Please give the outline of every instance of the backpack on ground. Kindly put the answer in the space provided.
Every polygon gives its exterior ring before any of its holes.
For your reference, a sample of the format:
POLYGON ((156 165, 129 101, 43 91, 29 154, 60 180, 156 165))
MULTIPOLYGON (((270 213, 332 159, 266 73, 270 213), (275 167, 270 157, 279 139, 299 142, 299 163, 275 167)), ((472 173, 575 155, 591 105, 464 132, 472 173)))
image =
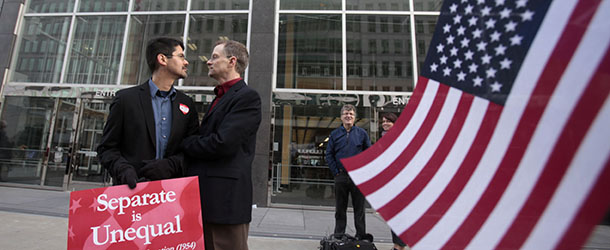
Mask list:
POLYGON ((369 234, 366 235, 365 239, 358 239, 348 234, 333 234, 323 238, 320 242, 319 250, 377 250, 377 249, 373 242, 373 236, 369 234))

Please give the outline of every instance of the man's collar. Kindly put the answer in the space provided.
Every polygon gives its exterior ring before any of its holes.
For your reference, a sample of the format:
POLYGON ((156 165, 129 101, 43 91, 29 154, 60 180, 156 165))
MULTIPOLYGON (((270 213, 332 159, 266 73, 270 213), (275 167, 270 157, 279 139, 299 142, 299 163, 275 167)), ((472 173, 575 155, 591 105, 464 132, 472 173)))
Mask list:
MULTIPOLYGON (((150 93, 151 97, 152 97, 156 96, 158 91, 160 91, 160 90, 154 83, 151 78, 148 82, 150 90, 150 93)), ((172 85, 169 92, 169 96, 173 98, 175 96, 176 92, 175 87, 174 89, 173 85, 172 85)))

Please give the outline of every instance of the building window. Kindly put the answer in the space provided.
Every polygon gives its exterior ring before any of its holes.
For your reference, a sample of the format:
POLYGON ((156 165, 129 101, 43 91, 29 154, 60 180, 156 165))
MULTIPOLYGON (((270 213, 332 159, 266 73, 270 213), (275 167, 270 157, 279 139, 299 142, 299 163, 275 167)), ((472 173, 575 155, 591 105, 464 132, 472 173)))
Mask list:
POLYGON ((336 27, 341 27, 341 15, 314 15, 286 14, 280 16, 280 26, 278 50, 277 75, 277 87, 282 88, 315 89, 342 89, 342 77, 341 72, 336 68, 342 68, 342 42, 341 29, 336 27), (300 76, 296 74, 297 67, 308 67, 314 70, 307 76, 300 76), (321 77, 323 73, 328 73, 328 76, 321 77), (323 68, 328 68, 328 71, 322 71, 323 68))
POLYGON ((66 49, 66 45, 71 18, 67 17, 25 17, 22 26, 21 39, 20 41, 22 50, 16 55, 13 61, 14 65, 22 65, 26 62, 29 65, 25 71, 22 67, 13 67, 12 81, 17 82, 31 82, 54 83, 59 83, 66 49), (61 29, 54 29, 54 26, 65 27, 61 29), (47 45, 43 49, 41 44, 47 45))
POLYGON ((280 0, 280 9, 283 10, 341 10, 342 0, 305 0, 307 1, 299 0, 280 0))
POLYGON ((140 1, 134 1, 133 11, 171 11, 186 10, 186 0, 138 0, 140 1))
MULTIPOLYGON (((358 33, 352 32, 346 34, 346 41, 362 41, 363 45, 367 47, 360 51, 347 49, 347 61, 348 65, 352 65, 361 64, 363 71, 362 75, 350 74, 347 75, 347 90, 371 89, 368 87, 374 85, 382 89, 385 85, 391 90, 398 86, 404 86, 404 90, 408 90, 412 89, 414 79, 409 75, 407 79, 402 71, 398 76, 390 62, 397 61, 412 61, 411 56, 403 51, 409 51, 411 48, 405 48, 403 44, 407 44, 410 40, 410 22, 408 16, 395 16, 387 20, 392 20, 392 27, 397 25, 401 27, 392 30, 400 30, 403 32, 382 32, 381 28, 374 32, 369 32, 365 29, 358 33)), ((378 15, 346 15, 346 23, 356 23, 360 21, 366 26, 370 20, 384 20, 386 17, 378 15)))
POLYGON ((101 84, 116 84, 124 34, 125 18, 118 16, 84 16, 76 19, 75 30, 74 29, 72 48, 70 51, 69 59, 65 82, 70 83, 101 84))

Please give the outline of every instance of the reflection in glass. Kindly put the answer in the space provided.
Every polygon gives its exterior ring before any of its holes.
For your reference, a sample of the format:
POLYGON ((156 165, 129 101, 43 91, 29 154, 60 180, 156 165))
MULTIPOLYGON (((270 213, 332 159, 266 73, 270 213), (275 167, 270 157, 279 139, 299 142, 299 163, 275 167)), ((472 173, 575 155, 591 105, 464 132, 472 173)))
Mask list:
MULTIPOLYGON (((280 100, 282 94, 277 94, 275 102, 275 125, 273 138, 278 145, 278 153, 273 155, 272 180, 273 194, 270 202, 277 203, 283 203, 299 205, 315 205, 332 206, 334 202, 334 191, 333 178, 325 159, 325 152, 327 144, 326 139, 333 130, 341 125, 340 112, 343 103, 355 104, 359 97, 350 95, 344 96, 337 96, 325 95, 313 97, 296 94, 287 101, 280 100), (314 101, 310 102, 297 98, 299 96, 324 102, 320 105, 314 101), (295 105, 292 100, 299 100, 295 105)), ((370 132, 370 108, 357 107, 356 125, 370 132)))
POLYGON ((441 7, 443 3, 443 0, 414 0, 414 10, 419 11, 440 11, 441 7))
POLYGON ((151 73, 146 63, 145 51, 147 43, 150 39, 158 37, 170 37, 182 40, 184 32, 184 25, 185 15, 132 15, 129 30, 127 46, 124 62, 123 72, 121 84, 126 85, 140 84, 149 79, 151 73))
POLYGON ((346 20, 347 36, 347 90, 381 91, 413 91, 413 77, 412 70, 408 68, 412 60, 410 45, 410 24, 408 16, 394 16, 390 17, 373 15, 348 15, 346 20))
POLYGON ((64 58, 66 42, 70 23, 70 17, 25 17, 23 22, 20 40, 18 44, 12 66, 13 72, 11 80, 15 82, 40 82, 59 83, 64 58))
POLYGON ((435 28, 438 16, 415 16, 416 31, 415 33, 417 44, 417 60, 418 70, 423 65, 426 58, 427 51, 429 47, 435 28))
POLYGON ((112 84, 116 83, 121 53, 125 22, 125 17, 119 16, 85 16, 81 17, 77 17, 73 37, 73 43, 71 48, 68 68, 66 76, 65 82, 70 83, 101 84, 112 84))
POLYGON ((302 15, 290 14, 280 16, 280 27, 277 70, 277 88, 321 89, 342 90, 342 56, 341 15, 302 15))
POLYGON ((99 162, 97 157, 96 148, 101 141, 104 124, 108 115, 111 98, 104 100, 97 100, 84 102, 82 118, 77 135, 78 137, 75 146, 73 167, 75 171, 73 173, 72 180, 85 181, 93 181, 101 183, 105 181, 104 176, 105 171, 99 162))
POLYGON ((43 168, 43 162, 48 138, 55 100, 50 98, 34 97, 19 97, 7 96, 4 101, 1 120, 6 126, 2 128, 3 137, 2 147, 0 151, 0 161, 2 171, 0 177, 1 181, 40 185, 43 168))
POLYGON ((189 27, 189 35, 186 47, 189 73, 183 84, 190 86, 214 86, 218 84, 216 81, 208 76, 207 60, 212 53, 215 43, 222 38, 226 38, 246 44, 248 23, 248 14, 238 14, 226 15, 191 15, 191 19, 189 27))
POLYGON ((346 0, 346 9, 349 10, 385 11, 409 11, 409 0, 346 0))
POLYGON ((136 11, 175 11, 182 10, 182 11, 186 10, 186 0, 139 0, 134 2, 133 10, 136 11))
POLYGON ((305 0, 307 1, 301 0, 280 0, 280 9, 283 10, 341 10, 341 0, 305 0))
POLYGON ((26 2, 26 13, 50 13, 69 12, 73 12, 74 6, 74 0, 30 0, 26 2))
POLYGON ((191 7, 192 10, 249 10, 249 0, 192 0, 191 7))
POLYGON ((106 0, 102 1, 98 0, 80 0, 79 9, 80 12, 113 12, 126 11, 128 10, 129 0, 106 0))

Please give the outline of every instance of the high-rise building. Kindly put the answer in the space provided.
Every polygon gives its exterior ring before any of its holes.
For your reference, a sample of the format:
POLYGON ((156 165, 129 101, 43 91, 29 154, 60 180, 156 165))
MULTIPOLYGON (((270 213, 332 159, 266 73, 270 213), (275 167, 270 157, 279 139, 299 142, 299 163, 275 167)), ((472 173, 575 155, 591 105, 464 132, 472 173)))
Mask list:
POLYGON ((100 140, 111 100, 118 90, 145 82, 150 76, 143 57, 146 40, 161 36, 175 37, 184 41, 189 64, 189 77, 174 84, 193 98, 201 117, 212 101, 215 81, 207 76, 207 62, 216 40, 230 39, 242 42, 248 46, 252 58, 244 79, 259 92, 263 101, 263 120, 259 130, 253 173, 255 203, 260 206, 287 204, 305 206, 332 206, 334 202, 333 180, 324 158, 327 138, 330 132, 341 124, 339 117, 342 104, 353 104, 357 109, 357 125, 367 130, 373 142, 379 138, 381 114, 387 112, 401 113, 417 83, 419 67, 424 62, 442 0, 109 0, 0 0, 0 45, 5 51, 0 58, 1 100, 0 115, 0 184, 39 187, 63 190, 74 190, 109 185, 109 176, 97 161, 95 149, 100 140))

